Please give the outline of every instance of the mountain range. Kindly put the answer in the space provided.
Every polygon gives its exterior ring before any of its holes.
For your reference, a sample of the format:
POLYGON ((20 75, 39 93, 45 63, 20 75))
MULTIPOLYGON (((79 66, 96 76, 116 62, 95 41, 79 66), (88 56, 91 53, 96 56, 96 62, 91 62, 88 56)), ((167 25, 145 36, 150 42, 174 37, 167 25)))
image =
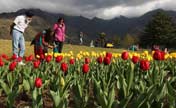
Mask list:
POLYGON ((67 33, 67 40, 71 40, 74 44, 79 42, 79 32, 81 31, 85 34, 84 39, 88 42, 97 38, 99 33, 104 32, 106 33, 106 38, 112 40, 113 37, 118 36, 122 37, 126 35, 127 34, 129 34, 133 36, 139 35, 143 30, 144 26, 151 20, 152 16, 158 12, 159 11, 164 11, 173 18, 173 19, 176 24, 176 11, 168 11, 161 9, 159 9, 148 12, 141 16, 137 17, 129 18, 124 16, 120 16, 112 19, 107 20, 95 17, 91 19, 81 16, 72 16, 64 14, 47 12, 39 9, 22 9, 15 12, 3 13, 0 14, 0 38, 3 39, 9 39, 11 38, 9 34, 9 27, 10 25, 13 21, 16 16, 24 13, 25 11, 30 10, 34 13, 35 16, 26 33, 25 32, 26 40, 31 40, 35 35, 35 34, 43 29, 50 27, 52 28, 52 25, 56 22, 59 17, 63 17, 65 20, 67 30, 66 35, 67 33))

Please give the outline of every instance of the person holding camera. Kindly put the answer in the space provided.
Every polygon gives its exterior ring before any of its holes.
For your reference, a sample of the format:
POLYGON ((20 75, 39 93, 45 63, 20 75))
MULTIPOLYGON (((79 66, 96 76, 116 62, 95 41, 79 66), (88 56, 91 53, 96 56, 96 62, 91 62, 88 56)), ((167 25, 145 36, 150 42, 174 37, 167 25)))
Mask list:
POLYGON ((10 28, 11 30, 10 29, 10 33, 12 36, 12 46, 13 56, 16 56, 18 63, 18 64, 22 65, 26 65, 22 62, 23 55, 24 57, 25 49, 25 43, 24 34, 25 30, 28 26, 29 24, 32 20, 33 15, 35 15, 30 11, 28 11, 24 14, 26 15, 20 15, 16 17, 13 23, 10 28))

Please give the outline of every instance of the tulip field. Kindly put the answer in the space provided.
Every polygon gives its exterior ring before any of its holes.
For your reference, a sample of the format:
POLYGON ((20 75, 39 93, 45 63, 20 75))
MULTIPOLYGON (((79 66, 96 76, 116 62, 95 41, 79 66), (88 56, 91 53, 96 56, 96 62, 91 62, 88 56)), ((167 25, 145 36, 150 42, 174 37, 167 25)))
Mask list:
POLYGON ((23 59, 26 65, 22 66, 18 65, 17 57, 13 55, 12 57, 0 53, 0 99, 1 97, 0 106, 2 108, 14 108, 12 107, 22 108, 26 107, 31 108, 102 108, 175 108, 176 106, 176 53, 165 54, 163 51, 154 51, 150 52, 146 51, 140 53, 123 51, 122 53, 100 52, 101 53, 91 52, 84 52, 74 53, 71 51, 68 53, 50 53, 43 55, 37 55, 35 59, 33 55, 26 56, 23 59))

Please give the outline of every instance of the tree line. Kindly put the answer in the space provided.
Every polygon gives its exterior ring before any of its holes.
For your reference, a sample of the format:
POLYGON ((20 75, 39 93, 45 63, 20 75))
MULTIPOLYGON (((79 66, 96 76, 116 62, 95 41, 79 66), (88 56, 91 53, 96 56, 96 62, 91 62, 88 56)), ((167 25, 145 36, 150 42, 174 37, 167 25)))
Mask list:
MULTIPOLYGON (((152 19, 147 23, 143 30, 138 36, 134 36, 130 34, 127 33, 127 35, 123 37, 117 36, 115 36, 111 39, 110 39, 113 44, 118 47, 121 47, 128 48, 132 45, 139 45, 143 48, 150 48, 154 45, 156 45, 169 48, 175 48, 176 46, 176 25, 174 22, 173 18, 171 17, 165 12, 161 10, 162 11, 160 11, 153 15, 152 19)), ((108 40, 105 33, 103 32, 99 34, 99 36, 95 42, 98 41, 100 47, 103 47, 104 45, 107 41, 108 40)))

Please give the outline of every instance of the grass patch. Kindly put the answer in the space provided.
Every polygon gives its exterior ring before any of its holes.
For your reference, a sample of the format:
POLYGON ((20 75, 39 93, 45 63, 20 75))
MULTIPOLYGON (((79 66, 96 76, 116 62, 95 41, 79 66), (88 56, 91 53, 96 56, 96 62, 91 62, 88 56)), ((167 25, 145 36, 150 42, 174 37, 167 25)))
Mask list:
MULTIPOLYGON (((115 52, 113 53, 117 52, 121 52, 125 49, 106 48, 99 48, 95 47, 97 48, 94 47, 94 48, 82 45, 76 45, 68 44, 64 44, 63 51, 63 53, 66 53, 70 51, 73 51, 74 54, 76 54, 81 51, 85 51, 89 52, 93 51, 98 52, 106 51, 107 52, 115 52)), ((4 40, 0 39, 0 54, 4 54, 3 53, 8 55, 12 55, 12 40, 4 40)), ((34 54, 34 51, 33 46, 30 46, 30 42, 25 42, 26 48, 25 55, 27 56, 31 54, 34 54)), ((53 50, 48 50, 51 51, 53 50)))

